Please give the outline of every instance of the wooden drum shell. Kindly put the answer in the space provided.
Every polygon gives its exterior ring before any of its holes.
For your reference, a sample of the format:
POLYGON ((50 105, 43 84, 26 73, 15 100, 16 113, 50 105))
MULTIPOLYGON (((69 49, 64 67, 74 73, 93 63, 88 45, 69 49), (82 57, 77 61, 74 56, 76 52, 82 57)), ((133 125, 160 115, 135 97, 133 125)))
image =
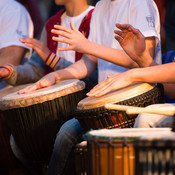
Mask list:
MULTIPOLYGON (((12 100, 10 99, 15 98, 12 93, 10 96, 6 96, 2 99, 1 108, 3 108, 3 113, 4 115, 11 133, 13 134, 15 141, 17 145, 24 154, 26 158, 33 161, 37 163, 47 164, 49 162, 57 132, 63 123, 73 117, 73 114, 77 104, 81 99, 85 97, 84 87, 84 83, 78 80, 74 83, 73 79, 70 83, 71 85, 73 82, 73 88, 71 91, 71 87, 66 87, 61 89, 59 94, 57 91, 53 93, 49 93, 45 95, 39 95, 39 92, 35 92, 36 96, 31 96, 31 98, 25 97, 22 99, 12 100), (9 100, 11 102, 8 106, 9 100), (34 98, 34 105, 33 103, 34 98)), ((45 91, 45 88, 41 90, 41 91, 45 91)))
POLYGON ((150 135, 146 135, 136 141, 134 145, 136 152, 136 164, 137 168, 135 171, 135 175, 155 174, 167 174, 167 175, 171 174, 175 174, 175 133, 173 132, 172 132, 168 134, 164 133, 157 135, 154 134, 150 135))
MULTIPOLYGON (((147 135, 151 135, 156 133, 158 135, 171 133, 171 128, 126 128, 120 129, 116 128, 114 129, 109 129, 93 130, 86 133, 84 137, 87 141, 87 148, 88 162, 85 162, 88 164, 87 173, 89 175, 114 175, 112 174, 119 175, 135 175, 136 172, 138 173, 136 175, 143 175, 139 169, 141 164, 138 164, 136 160, 137 158, 138 150, 135 146, 140 137, 147 135)), ((142 157, 142 159, 146 159, 146 157, 142 157)))

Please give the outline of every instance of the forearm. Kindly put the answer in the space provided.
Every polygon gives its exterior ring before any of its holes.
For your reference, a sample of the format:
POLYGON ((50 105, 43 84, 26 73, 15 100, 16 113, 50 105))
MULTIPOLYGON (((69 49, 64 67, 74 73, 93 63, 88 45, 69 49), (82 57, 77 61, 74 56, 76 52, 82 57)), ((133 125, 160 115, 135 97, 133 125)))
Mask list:
POLYGON ((94 60, 86 58, 82 58, 82 59, 73 64, 66 68, 61 70, 56 71, 54 74, 57 82, 60 81, 68 79, 81 79, 91 75, 95 70, 96 68, 96 60, 94 60))
POLYGON ((127 68, 131 68, 138 67, 138 64, 136 63, 122 50, 112 48, 97 44, 93 42, 91 42, 87 40, 86 45, 86 46, 83 51, 83 53, 95 56, 95 57, 100 58, 113 63, 127 68))
POLYGON ((9 84, 14 86, 17 85, 31 83, 38 81, 43 75, 43 71, 44 71, 41 67, 37 66, 36 66, 33 64, 28 63, 24 65, 14 66, 13 68, 13 72, 12 76, 8 79, 5 81, 9 84))
POLYGON ((135 82, 140 82, 157 83, 174 83, 175 81, 175 63, 168 63, 170 64, 166 64, 149 67, 143 68, 137 68, 129 71, 128 76, 130 76, 130 80, 131 79, 135 82))

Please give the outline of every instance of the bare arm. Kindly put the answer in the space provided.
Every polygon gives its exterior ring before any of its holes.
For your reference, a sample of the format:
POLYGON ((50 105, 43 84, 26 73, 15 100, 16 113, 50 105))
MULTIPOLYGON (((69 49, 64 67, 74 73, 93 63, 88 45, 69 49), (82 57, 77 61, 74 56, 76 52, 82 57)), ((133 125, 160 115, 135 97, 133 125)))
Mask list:
POLYGON ((171 63, 165 64, 155 66, 153 67, 149 67, 138 69, 133 70, 131 78, 135 81, 143 82, 154 83, 174 83, 175 81, 175 62, 171 63))
POLYGON ((57 74, 55 74, 56 78, 56 81, 61 81, 67 79, 73 79, 73 78, 77 79, 81 79, 91 75, 95 70, 96 66, 97 60, 95 57, 89 56, 87 57, 83 57, 82 59, 66 68, 62 70, 54 72, 57 74))
MULTIPOLYGON (((145 68, 140 68, 132 69, 119 75, 113 76, 102 82, 92 89, 88 94, 90 96, 100 96, 117 89, 122 88, 131 84, 134 82, 138 82, 159 83, 163 83, 166 95, 171 98, 175 98, 175 93, 173 89, 174 86, 175 88, 175 77, 174 75, 175 71, 174 66, 175 68, 175 63, 171 63, 162 65, 158 65, 152 60, 153 52, 146 48, 147 42, 146 44, 145 39, 139 30, 134 29, 132 26, 128 25, 123 25, 117 24, 116 26, 122 31, 116 30, 115 33, 117 34, 115 37, 128 55, 141 66, 145 68), (152 67, 146 67, 150 65, 156 65, 152 67)), ((154 48, 154 44, 148 43, 150 46, 150 48, 154 48)))
POLYGON ((55 25, 55 29, 52 30, 52 33, 63 36, 66 38, 58 37, 53 37, 53 40, 60 42, 64 42, 68 44, 69 44, 69 46, 65 48, 59 48, 59 51, 63 51, 72 50, 97 57, 113 63, 121 66, 129 68, 138 67, 138 65, 122 50, 112 48, 104 46, 91 42, 85 38, 83 34, 75 28, 73 24, 71 22, 71 27, 72 29, 67 28, 63 26, 57 25, 55 25))
POLYGON ((112 48, 97 44, 98 43, 91 42, 87 40, 86 46, 84 51, 83 49, 83 53, 96 56, 97 57, 113 63, 120 66, 128 68, 131 68, 138 67, 137 63, 130 59, 130 57, 122 50, 112 48))
POLYGON ((140 67, 144 67, 156 65, 158 64, 153 60, 154 56, 156 41, 155 42, 155 37, 147 37, 145 38, 139 30, 135 28, 128 24, 116 24, 116 27, 121 30, 114 30, 115 35, 116 33, 115 38, 120 44, 123 49, 132 60, 136 62, 139 66, 140 67))
MULTIPOLYGON (((88 94, 90 96, 100 96, 105 94, 113 90, 114 90, 125 87, 135 82, 139 82, 156 83, 162 83, 166 85, 164 87, 166 88, 165 92, 169 92, 166 95, 170 97, 170 94, 174 94, 174 91, 172 87, 173 85, 175 89, 175 86, 175 76, 175 64, 174 62, 172 63, 166 64, 148 67, 142 68, 138 68, 132 69, 118 75, 110 77, 106 80, 102 82, 92 89, 88 94), (172 84, 167 84, 167 83, 171 83, 172 84)), ((172 95, 171 98, 173 98, 172 95)))
POLYGON ((25 54, 27 50, 27 49, 24 48, 19 46, 10 46, 8 47, 7 47, 0 49, 0 64, 1 66, 5 64, 9 64, 18 65, 22 62, 21 61, 25 54))
POLYGON ((53 72, 49 74, 48 74, 41 79, 37 82, 32 85, 25 88, 20 91, 19 90, 19 94, 22 94, 31 92, 41 88, 47 87, 52 85, 56 83, 57 82, 68 79, 81 79, 92 74, 95 70, 97 61, 97 59, 91 56, 87 57, 89 58, 83 58, 77 62, 68 67, 64 69, 53 72))
POLYGON ((144 66, 146 68, 138 68, 130 70, 119 75, 113 76, 102 82, 98 85, 92 89, 88 95, 91 96, 100 96, 113 90, 119 89, 129 85, 133 83, 134 82, 138 82, 159 83, 163 83, 166 95, 171 98, 175 98, 174 97, 175 91, 174 93, 173 87, 175 87, 175 75, 174 77, 175 69, 175 63, 171 63, 162 65, 158 65, 153 61, 149 61, 150 59, 146 56, 154 54, 148 49, 146 49, 146 46, 145 39, 139 30, 134 29, 132 26, 128 25, 116 25, 122 30, 120 31, 115 31, 116 35, 117 34, 116 38, 127 54, 134 60, 142 67, 144 66), (146 67, 151 63, 150 65, 156 65, 151 67, 146 67))
MULTIPOLYGON (((146 38, 145 41, 145 49, 150 52, 145 52, 144 57, 136 60, 135 60, 128 56, 123 50, 115 49, 108 47, 107 47, 88 41, 88 43, 84 51, 87 54, 95 55, 96 57, 101 58, 105 60, 121 66, 128 68, 145 67, 157 64, 153 61, 155 46, 155 42, 154 38, 146 38)), ((136 47, 135 49, 137 49, 136 47)))
MULTIPOLYGON (((148 51, 143 56, 147 58, 146 64, 143 58, 140 59, 132 57, 133 55, 128 54, 124 48, 125 52, 122 50, 111 48, 104 46, 91 42, 85 38, 83 34, 76 29, 72 23, 71 24, 71 29, 69 29, 63 26, 57 25, 53 26, 56 28, 52 30, 52 33, 64 36, 64 38, 60 37, 53 37, 53 40, 60 42, 64 42, 68 44, 69 44, 69 46, 65 48, 61 48, 59 49, 60 51, 73 50, 83 53, 93 55, 97 57, 113 63, 127 68, 139 67, 137 66, 143 67, 147 66, 154 65, 153 56, 154 58, 155 44, 155 39, 154 37, 144 38, 141 32, 139 37, 143 37, 140 40, 141 46, 142 46, 143 43, 144 50, 148 51)), ((120 26, 116 25, 121 31, 117 33, 117 31, 114 32, 120 35, 120 40, 116 38, 119 42, 122 47, 124 46, 129 48, 133 42, 134 42, 132 37, 135 36, 138 41, 138 37, 135 32, 134 34, 130 30, 128 26, 120 26), (128 45, 127 43, 130 39, 131 37, 131 41, 128 45)), ((131 49, 132 51, 138 48, 138 43, 136 47, 136 45, 131 48, 131 49)), ((143 49, 141 47, 139 49, 143 49)))

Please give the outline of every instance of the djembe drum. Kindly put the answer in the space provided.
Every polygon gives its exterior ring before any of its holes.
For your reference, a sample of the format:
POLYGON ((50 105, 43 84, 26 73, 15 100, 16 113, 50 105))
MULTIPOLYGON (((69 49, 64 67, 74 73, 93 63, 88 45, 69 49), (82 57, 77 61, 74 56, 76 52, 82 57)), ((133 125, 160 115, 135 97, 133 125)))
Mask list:
POLYGON ((160 133, 162 134, 153 133, 149 135, 146 135, 140 138, 139 139, 135 144, 136 156, 136 166, 135 175, 155 175, 153 174, 162 175, 174 175, 175 173, 175 132, 170 132, 172 133, 160 133))
POLYGON ((44 88, 27 94, 23 94, 19 95, 15 92, 7 95, 2 98, 0 102, 0 108, 3 112, 9 128, 18 146, 27 158, 30 160, 41 163, 46 163, 49 161, 56 135, 61 125, 66 121, 71 118, 77 104, 81 99, 85 97, 84 88, 85 87, 84 82, 77 80, 67 80, 58 83, 50 87, 44 88))
POLYGON ((162 87, 156 85, 152 85, 147 83, 136 83, 138 84, 133 84, 125 88, 120 89, 109 93, 103 96, 99 97, 87 97, 79 102, 77 106, 76 115, 76 117, 79 121, 85 131, 89 131, 90 129, 109 128, 113 128, 117 127, 118 128, 133 127, 137 115, 128 115, 125 111, 115 110, 106 109, 105 110, 104 105, 108 103, 112 103, 116 104, 132 106, 140 106, 138 107, 144 106, 144 107, 151 104, 164 102, 163 91, 162 87))
MULTIPOLYGON (((135 175, 135 169, 138 169, 139 164, 135 166, 135 154, 137 151, 134 146, 135 142, 139 139, 139 137, 146 135, 151 135, 155 133, 158 135, 167 133, 167 134, 171 133, 171 128, 125 128, 121 129, 116 128, 112 129, 108 129, 94 130, 90 131, 85 134, 85 139, 87 139, 87 155, 89 156, 87 164, 88 164, 87 173, 89 175, 135 175)), ((140 175, 142 174, 137 174, 140 175)))

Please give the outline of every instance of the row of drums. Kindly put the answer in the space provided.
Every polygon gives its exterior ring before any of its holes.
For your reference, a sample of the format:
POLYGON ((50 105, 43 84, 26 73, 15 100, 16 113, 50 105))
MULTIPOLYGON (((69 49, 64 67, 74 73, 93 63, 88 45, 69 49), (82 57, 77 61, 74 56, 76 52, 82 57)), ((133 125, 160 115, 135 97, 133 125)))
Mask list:
POLYGON ((175 175, 175 133, 169 128, 148 128, 150 129, 142 128, 129 129, 127 128, 121 129, 115 128, 117 129, 109 129, 93 130, 86 133, 84 137, 86 141, 84 141, 76 145, 75 153, 76 157, 76 164, 76 168, 77 174, 82 175, 142 175, 175 175))
MULTIPOLYGON (((132 157, 133 161, 137 152, 134 151, 135 145, 131 150, 130 146, 125 149, 125 145, 133 145, 134 143, 126 142, 126 139, 122 139, 123 145, 115 141, 121 140, 116 136, 111 138, 110 135, 106 136, 95 136, 90 130, 94 131, 105 128, 104 132, 112 132, 125 131, 118 128, 130 128, 131 131, 127 130, 127 133, 134 132, 133 127, 137 115, 128 115, 125 111, 105 109, 105 104, 110 103, 132 106, 144 107, 151 104, 164 102, 163 90, 161 86, 144 83, 137 83, 127 87, 110 93, 101 97, 86 97, 85 92, 85 83, 79 80, 74 79, 60 82, 50 87, 41 89, 27 94, 18 95, 17 91, 29 85, 13 87, 9 86, 1 91, 0 107, 1 113, 1 120, 4 120, 7 132, 2 131, 0 140, 0 159, 3 159, 2 155, 4 154, 7 147, 2 144, 3 139, 9 142, 9 134, 13 134, 13 135, 18 146, 27 158, 44 165, 48 165, 56 135, 62 124, 73 117, 77 118, 87 134, 85 136, 87 151, 90 151, 91 158, 87 158, 90 163, 88 168, 89 172, 86 170, 80 173, 88 173, 89 175, 122 174, 129 175, 136 170, 134 161, 126 163, 122 158, 122 168, 118 169, 114 160, 118 157, 132 157), (115 155, 117 152, 121 152, 114 148, 119 145, 124 149, 125 152, 131 152, 132 156, 124 156, 124 152, 121 156, 115 155), (98 148, 102 145, 107 145, 106 148, 98 148), (103 159, 103 152, 108 152, 103 159), (107 141, 103 142, 101 138, 107 139, 107 141), (127 165, 129 170, 124 171, 127 165), (114 159, 109 158, 113 155, 114 159), (104 167, 108 167, 104 171, 104 167)), ((144 171, 140 168, 139 174, 144 171)), ((165 131, 171 133, 169 128, 165 131)), ((151 129, 148 133, 152 133, 151 129)), ((5 159, 0 161, 5 162, 5 159)), ((136 140, 132 138, 131 141, 136 140)), ((117 165, 121 164, 120 161, 117 165)), ((144 131, 145 136, 146 131, 144 131)))

